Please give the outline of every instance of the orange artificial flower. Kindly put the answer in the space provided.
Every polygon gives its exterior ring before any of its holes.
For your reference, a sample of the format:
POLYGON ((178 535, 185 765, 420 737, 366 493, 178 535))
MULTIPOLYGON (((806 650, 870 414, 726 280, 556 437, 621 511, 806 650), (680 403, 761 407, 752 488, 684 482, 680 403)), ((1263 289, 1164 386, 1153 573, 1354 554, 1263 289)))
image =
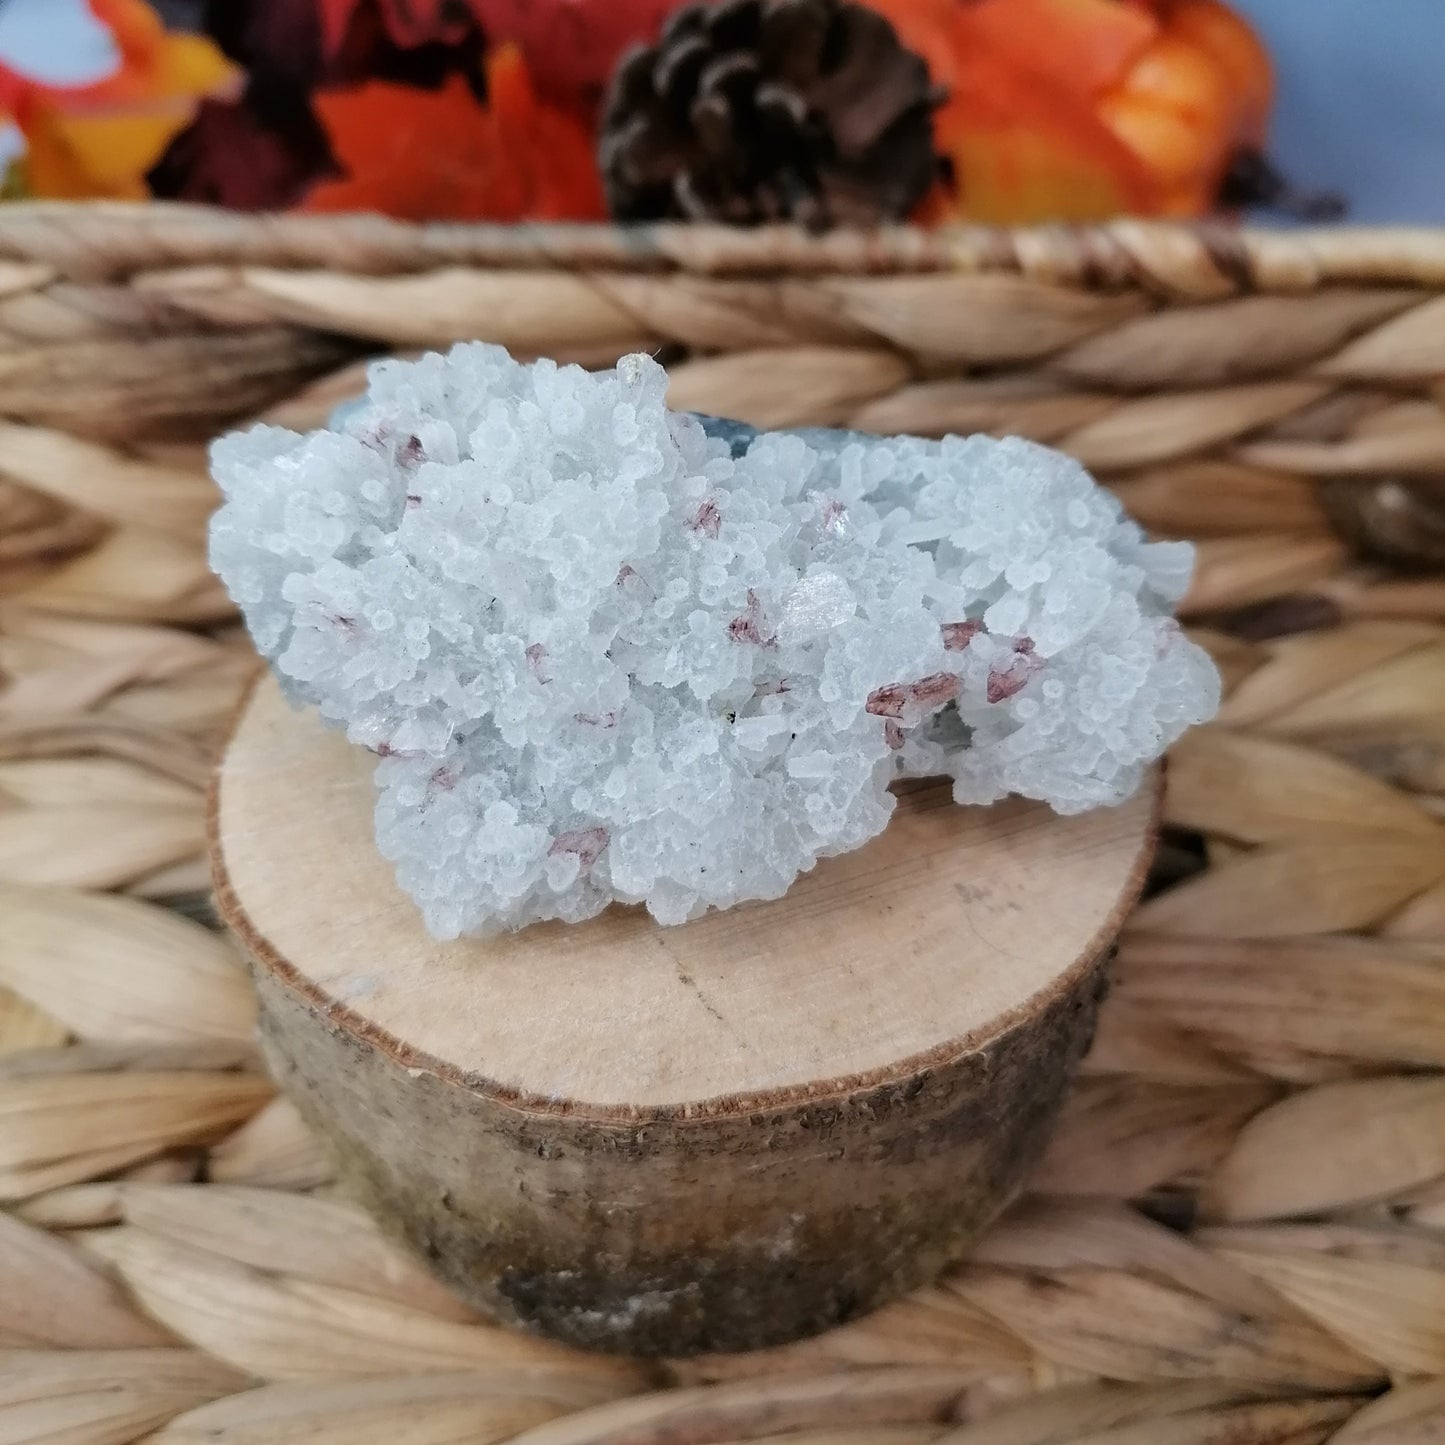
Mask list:
POLYGON ((239 81, 239 73, 211 41, 199 36, 169 33, 145 0, 88 0, 93 14, 111 31, 121 58, 116 71, 102 80, 79 87, 50 87, 9 71, 0 76, 0 100, 23 133, 27 144, 23 164, 26 187, 32 194, 49 197, 142 199, 148 194, 144 176, 174 135, 189 123, 201 98, 222 93, 239 81))

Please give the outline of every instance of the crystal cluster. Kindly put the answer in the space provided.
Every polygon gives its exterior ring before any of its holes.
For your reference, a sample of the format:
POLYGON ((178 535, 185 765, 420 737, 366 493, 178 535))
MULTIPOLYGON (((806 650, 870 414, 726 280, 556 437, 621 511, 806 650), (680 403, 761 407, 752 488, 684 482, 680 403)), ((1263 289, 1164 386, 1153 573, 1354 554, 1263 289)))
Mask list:
POLYGON ((212 559, 288 694, 377 755, 376 841, 437 937, 486 933, 542 919, 584 920, 615 900, 644 904, 664 924, 746 899, 777 897, 820 857, 859 847, 887 824, 895 776, 949 774, 962 804, 1022 793, 1068 813, 1125 799, 1150 761, 1218 703, 1217 673, 1170 617, 1192 568, 1187 544, 1152 544, 1073 460, 1023 440, 876 438, 841 432, 761 433, 666 410, 666 372, 639 354, 598 375, 541 361, 524 367, 499 348, 472 343, 416 361, 376 364, 367 396, 331 429, 304 436, 265 426, 217 442, 212 465, 226 499, 212 526, 212 559))

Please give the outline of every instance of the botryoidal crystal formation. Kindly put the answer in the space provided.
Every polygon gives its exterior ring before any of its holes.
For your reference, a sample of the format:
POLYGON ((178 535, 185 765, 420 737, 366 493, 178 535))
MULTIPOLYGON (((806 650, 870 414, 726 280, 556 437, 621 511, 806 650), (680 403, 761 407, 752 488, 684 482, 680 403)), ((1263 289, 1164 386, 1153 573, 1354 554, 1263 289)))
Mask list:
POLYGON ((897 776, 949 775, 964 805, 1020 794, 1069 813, 1124 800, 1168 744, 1218 706, 1218 674, 1170 615, 1192 571, 1189 545, 1152 543, 1070 458, 1020 439, 875 437, 843 432, 762 433, 667 410, 665 370, 641 354, 597 374, 544 361, 522 366, 499 347, 470 343, 414 362, 378 362, 365 398, 331 429, 305 435, 263 425, 216 442, 211 461, 226 501, 211 525, 211 558, 288 695, 377 755, 376 841, 437 938, 490 933, 544 919, 584 920, 615 900, 643 904, 665 925, 748 899, 777 897, 819 858, 857 848, 885 828, 897 776))

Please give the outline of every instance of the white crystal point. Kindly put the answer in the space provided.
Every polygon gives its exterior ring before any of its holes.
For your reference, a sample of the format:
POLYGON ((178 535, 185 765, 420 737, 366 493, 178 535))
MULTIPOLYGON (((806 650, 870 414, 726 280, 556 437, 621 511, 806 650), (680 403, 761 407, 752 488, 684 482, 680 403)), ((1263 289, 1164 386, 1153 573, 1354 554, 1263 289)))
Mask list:
POLYGON ((952 775, 960 802, 984 802, 1017 792, 1070 812, 1126 798, 1151 760, 1218 705, 1218 678, 1207 656, 1180 633, 1169 612, 1189 579, 1189 548, 1150 543, 1074 461, 1021 440, 873 438, 847 433, 761 434, 666 411, 666 373, 645 355, 627 356, 608 372, 515 363, 502 348, 471 343, 409 363, 378 362, 365 400, 307 437, 264 426, 217 441, 211 463, 226 500, 211 525, 211 559, 289 695, 378 754, 377 843, 438 938, 490 932, 544 919, 584 920, 615 900, 644 904, 664 924, 747 899, 777 897, 819 858, 858 847, 884 828, 893 805, 887 784, 899 773, 952 775))

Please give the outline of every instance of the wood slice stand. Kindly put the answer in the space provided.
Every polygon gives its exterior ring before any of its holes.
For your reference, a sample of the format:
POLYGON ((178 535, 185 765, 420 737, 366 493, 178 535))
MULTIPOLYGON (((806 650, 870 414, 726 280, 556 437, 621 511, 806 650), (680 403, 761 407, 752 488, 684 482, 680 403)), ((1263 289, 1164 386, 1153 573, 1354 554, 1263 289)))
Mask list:
POLYGON ((780 901, 748 905, 667 930, 639 910, 615 909, 581 926, 540 925, 497 940, 436 943, 372 843, 372 759, 307 713, 291 712, 268 677, 244 708, 219 774, 210 816, 220 909, 253 958, 269 1060, 282 1084, 336 1149, 349 1185, 464 1295, 500 1316, 585 1346, 668 1355, 761 1347, 832 1326, 930 1279, 957 1257, 1027 1178, 1071 1070, 1089 1042, 1109 945, 1142 885, 1155 832, 1158 780, 1125 806, 1065 819, 1031 803, 958 809, 942 785, 910 788, 885 834, 857 853, 822 862, 780 901))

